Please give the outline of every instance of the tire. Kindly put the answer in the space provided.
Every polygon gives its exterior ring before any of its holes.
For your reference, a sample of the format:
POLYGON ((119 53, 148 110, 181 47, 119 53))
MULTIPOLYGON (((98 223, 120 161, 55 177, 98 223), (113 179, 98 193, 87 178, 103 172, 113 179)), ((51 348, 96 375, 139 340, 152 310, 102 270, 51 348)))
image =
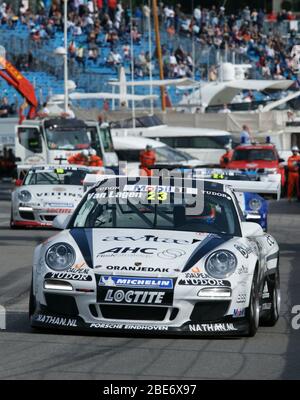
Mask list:
POLYGON ((10 222, 10 228, 12 229, 16 229, 16 226, 14 225, 13 216, 13 211, 11 207, 10 222))
POLYGON ((253 279, 251 289, 249 306, 246 314, 249 324, 249 329, 248 334, 247 336, 251 337, 255 336, 259 326, 260 303, 259 298, 259 294, 257 276, 257 271, 256 269, 253 279))
POLYGON ((280 281, 279 270, 277 269, 276 273, 272 277, 268 277, 265 282, 266 282, 268 287, 268 291, 270 295, 271 308, 264 311, 260 321, 261 325, 270 327, 275 325, 279 318, 280 312, 281 295, 280 292, 280 281))
POLYGON ((36 299, 33 293, 33 277, 31 280, 30 292, 29 301, 29 320, 33 314, 36 308, 36 299))

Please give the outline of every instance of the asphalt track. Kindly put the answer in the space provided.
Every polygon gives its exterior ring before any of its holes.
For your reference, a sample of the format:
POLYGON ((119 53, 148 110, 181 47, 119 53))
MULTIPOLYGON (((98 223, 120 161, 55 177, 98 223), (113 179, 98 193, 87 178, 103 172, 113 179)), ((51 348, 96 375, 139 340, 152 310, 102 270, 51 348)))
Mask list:
POLYGON ((286 200, 270 203, 269 231, 278 239, 281 251, 281 273, 282 305, 281 316, 276 326, 272 328, 261 327, 254 338, 230 339, 211 339, 137 336, 139 337, 107 335, 83 334, 33 333, 28 324, 27 310, 33 249, 35 245, 51 235, 52 231, 36 230, 10 230, 8 224, 10 209, 8 186, 1 184, 0 189, 0 304, 6 308, 6 330, 0 330, 0 379, 150 379, 300 379, 300 331, 292 328, 291 321, 294 316, 291 312, 294 305, 300 305, 300 245, 300 203, 289 204, 286 200))

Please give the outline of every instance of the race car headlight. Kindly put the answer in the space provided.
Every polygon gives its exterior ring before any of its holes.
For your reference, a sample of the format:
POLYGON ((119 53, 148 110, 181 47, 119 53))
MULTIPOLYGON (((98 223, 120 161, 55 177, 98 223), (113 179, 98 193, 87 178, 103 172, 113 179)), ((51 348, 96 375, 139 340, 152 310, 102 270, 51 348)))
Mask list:
POLYGON ((257 198, 254 198, 249 201, 249 205, 250 209, 254 211, 258 211, 261 207, 262 206, 262 202, 261 200, 257 198))
POLYGON ((26 190, 22 190, 18 195, 18 199, 22 202, 29 202, 31 200, 32 196, 30 192, 26 190))
POLYGON ((236 269, 237 264, 237 260, 234 254, 227 250, 220 250, 211 254, 207 259, 205 265, 206 272, 213 277, 218 279, 218 278, 222 279, 228 277, 233 274, 236 269))
POLYGON ((56 271, 60 271, 65 270, 69 268, 74 264, 75 260, 75 252, 73 248, 69 244, 65 243, 56 243, 49 248, 46 253, 45 258, 46 264, 52 269, 56 271))

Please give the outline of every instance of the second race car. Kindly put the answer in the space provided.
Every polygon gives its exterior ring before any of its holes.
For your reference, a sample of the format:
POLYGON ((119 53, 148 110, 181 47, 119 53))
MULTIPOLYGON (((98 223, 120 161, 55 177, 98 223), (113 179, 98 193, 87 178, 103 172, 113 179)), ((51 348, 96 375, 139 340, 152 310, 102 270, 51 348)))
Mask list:
POLYGON ((10 224, 11 228, 22 227, 51 227, 53 219, 60 214, 71 214, 83 196, 83 181, 87 173, 100 171, 100 168, 95 168, 76 165, 56 166, 49 166, 36 166, 29 169, 21 185, 12 192, 11 205, 11 215, 10 224))

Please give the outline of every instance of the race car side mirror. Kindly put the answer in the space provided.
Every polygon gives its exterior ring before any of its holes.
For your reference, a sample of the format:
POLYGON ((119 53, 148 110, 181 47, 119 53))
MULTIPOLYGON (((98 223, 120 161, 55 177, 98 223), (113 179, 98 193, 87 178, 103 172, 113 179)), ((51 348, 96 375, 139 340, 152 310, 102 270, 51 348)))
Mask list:
POLYGON ((242 222, 241 224, 242 232, 242 236, 247 238, 252 237, 262 236, 264 233, 263 229, 262 228, 258 223, 252 222, 242 222))
POLYGON ((71 216, 72 215, 57 215, 54 219, 52 223, 52 227, 56 229, 63 230, 66 228, 70 220, 71 216))
POLYGON ((21 179, 16 179, 15 184, 16 187, 22 186, 23 182, 23 180, 21 179))

